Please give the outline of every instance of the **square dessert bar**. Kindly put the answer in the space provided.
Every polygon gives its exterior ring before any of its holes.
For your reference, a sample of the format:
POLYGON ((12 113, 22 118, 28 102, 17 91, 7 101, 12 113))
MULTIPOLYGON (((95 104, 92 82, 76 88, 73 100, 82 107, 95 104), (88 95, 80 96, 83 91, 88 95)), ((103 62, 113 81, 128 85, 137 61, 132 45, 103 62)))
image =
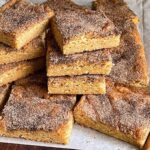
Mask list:
POLYGON ((78 54, 68 55, 66 56, 62 54, 60 50, 55 41, 51 38, 52 39, 47 39, 47 76, 57 76, 74 75, 93 74, 104 74, 108 75, 110 73, 112 66, 112 61, 111 56, 109 50, 100 50, 89 52, 85 52, 78 54))
POLYGON ((105 94, 106 92, 105 77, 98 75, 83 75, 79 76, 68 76, 52 77, 48 77, 48 93, 51 94, 105 94))
POLYGON ((49 7, 55 12, 55 16, 52 20, 51 24, 51 28, 57 42, 63 53, 64 54, 68 55, 69 54, 79 53, 85 51, 90 51, 105 48, 109 48, 118 46, 120 42, 120 33, 116 28, 112 21, 111 22, 104 13, 104 12, 100 11, 96 11, 80 6, 77 5, 69 0, 49 0, 48 3, 49 7))
POLYGON ((76 106, 74 111, 74 115, 76 122, 87 127, 89 127, 98 131, 128 142, 139 147, 143 147, 144 144, 147 138, 150 131, 150 95, 149 91, 146 91, 142 89, 136 89, 128 88, 124 86, 111 83, 107 83, 107 94, 105 95, 92 95, 82 96, 81 100, 77 106, 76 106))
POLYGON ((8 45, 13 48, 19 49, 31 41, 35 38, 39 36, 44 32, 47 27, 49 23, 50 18, 53 16, 53 11, 50 10, 46 5, 38 4, 33 4, 29 2, 26 0, 10 0, 10 1, 0 8, 0 42, 4 43, 7 45, 8 45))
POLYGON ((38 58, 31 60, 29 60, 18 62, 8 64, 0 65, 0 86, 1 86, 14 81, 27 76, 34 73, 36 71, 43 69, 45 65, 45 58, 41 57, 42 58, 38 58))
POLYGON ((19 50, 10 47, 5 45, 5 44, 0 43, 0 64, 4 64, 16 62, 27 60, 28 60, 41 57, 46 55, 45 42, 44 38, 45 38, 44 34, 43 36, 38 36, 40 37, 36 38, 27 44, 22 48, 19 50))
POLYGON ((14 93, 16 89, 13 89, 12 93, 9 98, 8 102, 3 111, 3 118, 0 122, 0 135, 2 136, 20 138, 20 137, 25 139, 43 142, 50 142, 63 144, 67 144, 72 130, 73 122, 73 116, 71 112, 60 104, 56 104, 49 100, 36 97, 28 98, 21 98, 17 92, 18 96, 16 98, 16 92, 14 96, 14 93), (15 116, 14 114, 15 111, 15 116))
POLYGON ((7 103, 4 108, 3 113, 2 120, 0 120, 0 135, 8 137, 14 137, 18 138, 19 137, 31 140, 43 142, 51 142, 55 143, 66 144, 69 142, 69 138, 72 130, 73 122, 73 116, 71 111, 72 107, 69 102, 69 100, 76 100, 76 96, 50 95, 52 96, 46 98, 47 92, 45 82, 40 82, 47 77, 40 74, 36 74, 27 78, 16 81, 13 87, 9 98, 7 103))
POLYGON ((149 80, 147 63, 144 50, 144 47, 141 41, 139 33, 136 25, 131 23, 130 23, 128 27, 126 25, 126 29, 124 29, 124 32, 121 39, 121 43, 119 47, 114 49, 109 50, 111 51, 112 58, 115 65, 114 65, 110 74, 110 76, 115 82, 124 84, 132 86, 141 87, 145 87, 149 85, 149 80))
POLYGON ((133 22, 134 24, 138 24, 139 20, 138 16, 128 7, 127 3, 122 0, 97 0, 93 2, 93 8, 100 11, 104 11, 107 16, 115 25, 117 27, 122 31, 127 22, 133 22))
POLYGON ((8 96, 10 89, 10 84, 5 85, 1 86, 0 87, 0 111, 1 111, 8 97, 8 96))

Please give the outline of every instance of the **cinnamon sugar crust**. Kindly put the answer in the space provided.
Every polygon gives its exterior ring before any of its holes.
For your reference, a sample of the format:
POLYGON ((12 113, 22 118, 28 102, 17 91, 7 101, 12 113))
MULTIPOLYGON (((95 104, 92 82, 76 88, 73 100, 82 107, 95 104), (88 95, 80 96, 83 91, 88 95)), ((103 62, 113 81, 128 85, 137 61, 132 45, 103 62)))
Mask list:
POLYGON ((47 87, 44 80, 46 77, 46 75, 42 73, 37 74, 39 75, 33 75, 23 79, 21 79, 15 82, 15 84, 12 88, 12 90, 8 101, 3 111, 3 116, 5 123, 6 128, 8 131, 17 130, 21 130, 36 131, 34 130, 54 131, 58 129, 70 119, 70 111, 73 107, 76 101, 76 96, 72 96, 66 95, 67 96, 59 95, 48 95, 47 92, 47 87))
POLYGON ((62 125, 69 120, 69 112, 67 108, 66 110, 64 106, 63 108, 62 105, 55 104, 48 100, 39 98, 37 97, 27 98, 23 98, 19 99, 13 95, 11 94, 10 98, 3 111, 6 129, 10 131, 11 130, 26 130, 30 131, 39 130, 49 131, 56 130, 62 125))
POLYGON ((49 0, 48 3, 48 4, 53 11, 54 9, 55 15, 55 21, 57 24, 60 31, 63 36, 64 40, 66 41, 77 35, 82 34, 90 33, 94 36, 98 36, 105 37, 109 35, 112 35, 117 34, 117 31, 114 25, 106 16, 102 11, 98 12, 91 10, 87 8, 84 8, 75 4, 69 0, 60 0, 62 1, 56 0, 49 0))
POLYGON ((106 12, 106 14, 110 20, 112 20, 122 33, 121 39, 120 40, 120 44, 118 47, 110 49, 110 51, 114 64, 114 66, 111 71, 110 76, 114 81, 115 82, 138 87, 144 87, 149 85, 148 69, 144 50, 144 47, 141 40, 140 35, 137 28, 138 18, 134 13, 132 10, 130 10, 126 3, 122 0, 97 0, 97 1, 93 3, 93 5, 97 11, 101 11, 102 10, 106 12))
POLYGON ((70 109, 68 110, 72 110, 74 107, 76 103, 76 95, 54 95, 46 94, 45 97, 47 99, 53 102, 53 103, 63 105, 64 107, 70 109))
POLYGON ((109 50, 99 50, 90 52, 86 52, 70 55, 63 55, 60 49, 53 38, 54 37, 48 37, 47 42, 47 75, 50 76, 56 76, 73 75, 92 74, 109 74, 111 70, 112 66, 112 61, 111 56, 109 50))
POLYGON ((27 0, 9 0, 5 5, 0 8, 0 42, 1 42, 13 48, 20 49, 30 42, 34 39, 41 35, 47 28, 50 20, 53 16, 54 14, 52 10, 45 4, 33 4, 31 3, 27 0))
POLYGON ((120 33, 116 27, 114 26, 113 22, 108 19, 104 12, 91 10, 90 8, 86 8, 82 6, 77 5, 70 0, 49 0, 47 3, 50 8, 55 11, 55 16, 52 20, 51 25, 51 29, 54 36, 59 46, 63 53, 63 54, 67 55, 84 52, 85 51, 93 51, 99 49, 106 48, 110 48, 118 46, 120 42, 120 33))
POLYGON ((105 95, 87 95, 82 97, 81 100, 75 109, 74 114, 75 112, 75 120, 77 120, 77 122, 89 127, 93 128, 97 130, 126 141, 136 145, 141 146, 144 144, 147 137, 150 131, 150 95, 149 91, 138 89, 134 89, 126 87, 122 85, 114 84, 108 80, 107 81, 107 94, 105 95), (86 122, 86 118, 90 118, 87 120, 91 120, 97 124, 102 124, 100 125, 95 125, 91 126, 90 122, 86 122), (102 130, 101 125, 104 126, 102 130), (79 119, 79 115, 82 115, 80 116, 80 121, 79 119))
MULTIPOLYGON (((0 16, 0 32, 9 33, 9 35, 14 35, 18 34, 23 31, 27 29, 29 27, 35 24, 40 22, 42 20, 49 18, 52 12, 49 8, 44 5, 33 4, 26 0, 15 0, 17 1, 11 0, 13 1, 12 5, 10 5, 6 4, 7 8, 6 6, 4 10, 3 8, 5 5, 0 9, 3 9, 0 16)), ((10 3, 9 1, 8 3, 10 3)))
POLYGON ((117 27, 122 31, 124 27, 127 22, 131 21, 136 24, 137 24, 139 20, 137 15, 129 8, 126 2, 123 1, 125 0, 95 0, 97 1, 93 2, 93 8, 97 10, 104 11, 107 16, 115 25, 117 27))
POLYGON ((48 60, 50 60, 50 63, 54 65, 59 64, 57 65, 64 64, 68 64, 77 62, 82 61, 86 61, 88 63, 97 63, 101 61, 104 62, 111 61, 111 56, 108 50, 103 51, 102 49, 101 51, 97 50, 92 52, 85 52, 76 54, 68 55, 67 56, 63 55, 61 51, 60 50, 60 49, 56 43, 57 42, 52 39, 49 42, 49 39, 47 40, 48 44, 49 55, 48 60))
POLYGON ((14 88, 14 92, 13 94, 17 96, 18 95, 20 95, 20 97, 37 97, 47 99, 56 104, 60 104, 66 108, 68 108, 70 111, 73 108, 76 102, 76 95, 58 95, 48 94, 47 87, 47 80, 46 73, 41 73, 40 71, 40 73, 32 75, 29 75, 31 76, 19 80, 15 82, 15 84, 17 87, 18 88, 14 88))
POLYGON ((115 82, 138 87, 144 87, 149 85, 148 69, 143 45, 141 41, 139 33, 135 24, 129 23, 131 24, 126 25, 126 30, 125 28, 121 38, 121 43, 119 47, 114 49, 110 49, 110 50, 114 64, 115 64, 111 71, 110 76, 115 82))

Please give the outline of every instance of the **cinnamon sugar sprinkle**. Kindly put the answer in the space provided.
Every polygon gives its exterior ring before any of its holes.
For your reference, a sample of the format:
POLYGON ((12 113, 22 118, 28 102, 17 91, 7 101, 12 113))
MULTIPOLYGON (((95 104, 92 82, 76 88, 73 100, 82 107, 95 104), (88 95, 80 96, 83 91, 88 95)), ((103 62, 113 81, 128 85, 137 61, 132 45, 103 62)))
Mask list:
POLYGON ((100 50, 89 52, 85 52, 77 54, 69 55, 66 56, 62 54, 58 46, 54 40, 55 39, 49 38, 51 39, 50 43, 47 39, 48 44, 48 48, 49 56, 48 54, 49 62, 52 64, 68 64, 80 61, 82 62, 93 63, 98 63, 102 62, 100 63, 111 61, 111 56, 109 50, 100 50))
POLYGON ((130 89, 119 86, 118 87, 114 87, 109 85, 108 90, 107 88, 108 92, 106 95, 90 95, 86 96, 84 104, 86 104, 82 106, 83 111, 88 115, 88 117, 92 118, 93 120, 101 122, 101 123, 109 126, 126 134, 129 134, 135 137, 138 137, 140 131, 146 128, 149 129, 150 127, 150 94, 146 94, 133 91, 130 89))
POLYGON ((58 28, 63 36, 63 40, 70 40, 72 37, 83 34, 81 35, 89 34, 94 37, 105 37, 107 36, 119 34, 119 33, 112 22, 108 19, 104 13, 105 12, 99 11, 99 12, 86 8, 84 8, 75 4, 69 0, 49 0, 48 3, 48 4, 53 11, 54 9, 55 15, 55 21, 58 27, 58 28))
POLYGON ((50 13, 49 9, 46 9, 46 7, 42 5, 38 5, 38 4, 35 5, 23 0, 17 2, 9 8, 4 11, 1 13, 0 14, 0 31, 4 33, 8 33, 14 35, 12 34, 20 33, 20 32, 25 30, 26 29, 30 26, 33 25, 38 22, 45 19, 49 18, 49 13, 50 13))
POLYGON ((6 129, 9 130, 30 130, 28 131, 41 130, 48 131, 55 130, 65 123, 69 118, 69 112, 66 108, 61 105, 53 103, 51 101, 44 99, 43 99, 36 97, 18 99, 13 95, 11 95, 8 102, 5 107, 3 111, 6 129))
POLYGON ((70 111, 74 106, 76 102, 76 96, 74 95, 49 95, 47 91, 47 85, 45 80, 46 78, 46 74, 40 73, 37 75, 32 75, 23 79, 16 81, 14 86, 12 87, 11 94, 7 103, 3 111, 3 116, 7 130, 27 130, 31 131, 36 130, 42 130, 47 131, 56 130, 62 125, 66 123, 70 118, 70 111))

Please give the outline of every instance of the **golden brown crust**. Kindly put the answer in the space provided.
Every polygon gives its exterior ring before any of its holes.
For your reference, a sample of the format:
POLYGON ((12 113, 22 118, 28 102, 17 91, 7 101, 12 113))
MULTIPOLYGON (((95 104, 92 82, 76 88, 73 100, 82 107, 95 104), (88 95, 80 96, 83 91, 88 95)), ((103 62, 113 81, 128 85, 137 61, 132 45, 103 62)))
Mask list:
POLYGON ((48 4, 53 11, 54 9, 55 15, 55 21, 63 37, 64 42, 71 39, 79 34, 85 34, 90 33, 97 37, 97 36, 104 37, 111 35, 117 34, 116 31, 114 24, 110 21, 102 11, 98 12, 85 8, 82 7, 75 4, 69 0, 60 0, 62 1, 56 0, 49 0, 48 3, 48 4))
POLYGON ((66 123, 67 122, 69 118, 69 114, 68 109, 67 109, 61 105, 53 103, 53 102, 48 100, 39 98, 37 97, 28 98, 22 97, 20 100, 20 96, 19 94, 17 98, 15 94, 14 96, 13 93, 14 92, 13 90, 8 101, 6 105, 5 106, 3 111, 6 130, 10 131, 13 130, 25 130, 32 131, 36 130, 53 131, 58 129, 61 125, 66 123))
POLYGON ((60 104, 66 108, 68 108, 70 111, 73 108, 76 102, 76 95, 53 95, 48 94, 47 89, 47 80, 46 73, 38 73, 25 78, 19 80, 15 82, 15 86, 16 84, 17 86, 14 90, 13 94, 17 96, 20 95, 19 97, 25 98, 29 97, 36 97, 34 96, 41 98, 47 99, 51 101, 51 102, 56 104, 60 104))
POLYGON ((73 124, 73 117, 71 111, 70 111, 73 107, 76 101, 76 96, 62 95, 47 95, 47 88, 44 80, 46 77, 46 75, 42 73, 37 74, 33 75, 23 79, 16 81, 12 88, 10 96, 3 110, 2 116, 2 120, 0 122, 0 135, 2 136, 15 137, 19 137, 32 140, 39 141, 58 143, 64 143, 64 144, 68 143, 72 128, 73 124))
POLYGON ((130 23, 126 28, 121 38, 121 43, 119 47, 118 48, 110 49, 115 66, 112 68, 112 73, 111 71, 110 76, 115 82, 138 87, 143 87, 148 86, 149 83, 148 70, 143 44, 142 44, 138 30, 135 24, 130 23))
POLYGON ((69 55, 67 56, 63 55, 60 49, 56 43, 53 39, 53 37, 48 36, 47 39, 47 75, 50 76, 56 76, 73 75, 92 74, 109 74, 111 70, 112 64, 111 56, 108 49, 103 51, 104 50, 99 51, 99 50, 91 52, 85 52, 77 54, 69 55))
POLYGON ((98 49, 107 48, 117 47, 119 45, 120 41, 120 32, 116 28, 113 23, 114 22, 110 21, 102 11, 95 11, 85 7, 77 5, 70 0, 50 0, 47 2, 50 8, 54 10, 55 14, 55 16, 52 20, 51 25, 52 32, 57 42, 63 53, 63 54, 67 55, 71 54, 80 53, 86 51, 93 51, 98 49))
POLYGON ((95 9, 104 11, 108 18, 114 22, 115 26, 116 26, 122 31, 126 23, 128 23, 130 21, 135 22, 133 23, 137 24, 139 20, 137 15, 135 15, 135 13, 128 7, 127 3, 122 0, 96 0, 93 4, 93 5, 95 9))
POLYGON ((138 18, 134 13, 132 10, 130 10, 126 3, 122 0, 96 0, 98 1, 94 2, 94 6, 99 12, 99 9, 105 11, 109 19, 113 21, 115 25, 119 28, 122 33, 120 46, 116 48, 110 49, 111 54, 115 65, 112 69, 110 76, 114 81, 118 83, 122 83, 127 85, 139 87, 143 87, 148 86, 149 83, 148 70, 147 64, 145 56, 144 47, 141 41, 141 39, 137 28, 138 18))
POLYGON ((86 126, 90 127, 103 132, 110 135, 126 141, 139 146, 142 147, 150 131, 150 95, 147 91, 132 89, 125 87, 121 85, 114 84, 108 80, 107 81, 107 94, 105 95, 91 95, 83 96, 74 111, 75 115, 75 120, 82 124, 82 123, 86 126), (91 126, 90 122, 95 122, 95 125, 91 126), (105 131, 100 127, 104 126, 105 131), (88 121, 86 120, 88 117, 88 121))
POLYGON ((48 131, 38 130, 34 131, 20 130, 16 130, 10 131, 6 130, 5 123, 4 119, 0 120, 0 135, 3 136, 9 137, 22 138, 34 141, 45 142, 50 142, 55 143, 66 144, 70 141, 69 140, 73 125, 73 118, 72 113, 68 114, 70 115, 69 118, 68 123, 67 121, 65 125, 64 123, 61 127, 54 131, 48 131))
POLYGON ((6 5, 2 6, 7 8, 1 13, 0 20, 0 32, 7 33, 9 33, 9 35, 15 35, 20 33, 21 32, 22 32, 31 26, 35 24, 40 22, 40 21, 48 18, 51 17, 52 12, 49 8, 44 5, 40 5, 36 4, 36 5, 30 3, 25 0, 19 0, 13 1, 15 0, 10 0, 6 5), (11 5, 8 4, 12 3, 11 4, 11 5))

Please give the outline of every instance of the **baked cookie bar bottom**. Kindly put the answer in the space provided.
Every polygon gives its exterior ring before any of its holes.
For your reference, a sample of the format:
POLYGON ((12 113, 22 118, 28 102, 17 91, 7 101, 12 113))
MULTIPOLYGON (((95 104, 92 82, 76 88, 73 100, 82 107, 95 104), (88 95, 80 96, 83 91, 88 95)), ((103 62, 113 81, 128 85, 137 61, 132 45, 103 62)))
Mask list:
POLYGON ((69 138, 72 130, 73 124, 73 117, 71 113, 70 116, 70 117, 68 121, 59 128, 57 130, 53 131, 41 131, 43 130, 37 131, 31 131, 23 130, 7 131, 5 128, 5 124, 4 120, 0 120, 0 135, 6 137, 23 138, 29 140, 37 141, 42 142, 56 143, 63 144, 67 144, 69 142, 69 138))
POLYGON ((43 69, 45 64, 45 60, 42 56, 41 58, 39 58, 31 60, 18 62, 9 64, 1 65, 0 66, 0 85, 4 85, 6 84, 14 81, 27 76, 34 73, 36 71, 43 69))
POLYGON ((52 77, 48 77, 48 93, 51 94, 105 94, 106 92, 105 77, 103 77, 99 75, 82 75, 80 76, 70 76, 52 77))
POLYGON ((142 91, 144 90, 138 90, 136 89, 132 91, 132 89, 127 88, 123 86, 117 86, 113 89, 110 89, 110 87, 108 87, 108 91, 106 95, 91 95, 83 96, 77 106, 75 107, 74 112, 75 121, 78 123, 87 127, 89 127, 98 131, 109 135, 130 143, 139 147, 143 147, 144 144, 150 131, 150 119, 148 116, 148 111, 150 107, 150 98, 149 93, 145 92, 142 91))
POLYGON ((0 44, 0 64, 6 64, 16 62, 27 60, 28 60, 44 56, 46 53, 44 42, 45 35, 43 33, 43 35, 35 39, 23 47, 22 49, 18 50, 14 48, 11 48, 1 43, 0 44))

